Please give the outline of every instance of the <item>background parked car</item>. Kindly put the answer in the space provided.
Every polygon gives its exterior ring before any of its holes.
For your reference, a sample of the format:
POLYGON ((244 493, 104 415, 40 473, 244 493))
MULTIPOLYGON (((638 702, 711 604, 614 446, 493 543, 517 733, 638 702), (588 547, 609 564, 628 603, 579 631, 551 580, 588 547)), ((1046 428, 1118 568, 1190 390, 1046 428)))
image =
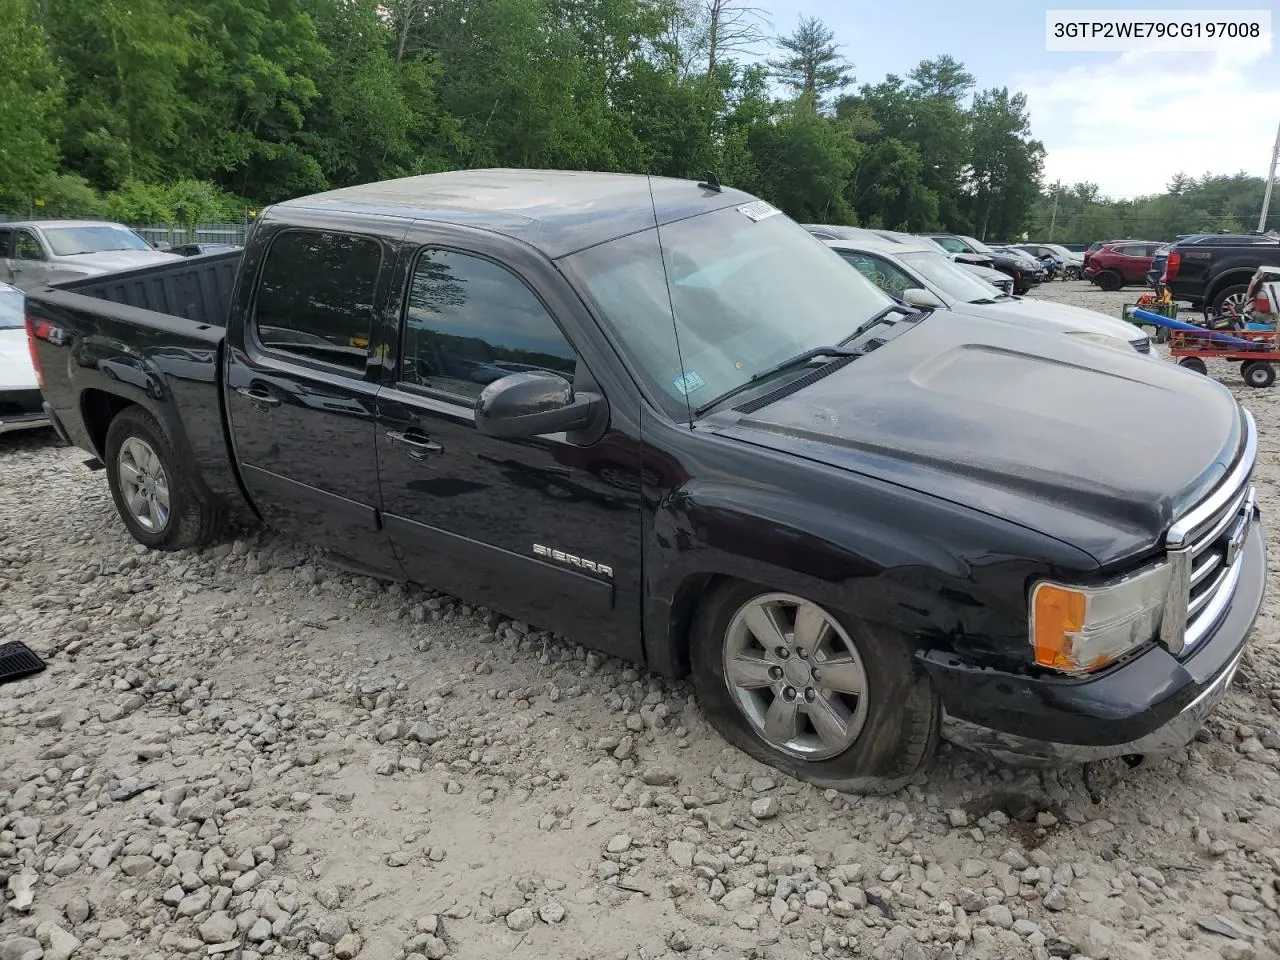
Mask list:
POLYGON ((37 375, 33 364, 25 328, 25 294, 9 284, 0 283, 0 434, 13 431, 49 426, 49 421, 43 410, 43 402, 37 375))
POLYGON ((1078 337, 1120 349, 1149 354, 1151 349, 1150 338, 1125 321, 1092 311, 1046 301, 991 294, 990 290, 958 265, 923 244, 909 244, 861 239, 857 240, 830 240, 824 241, 864 276, 898 301, 912 306, 932 307, 954 313, 1039 328, 1052 333, 1078 337))
POLYGON ((1145 284, 1152 261, 1161 244, 1147 241, 1122 241, 1104 244, 1099 250, 1092 253, 1083 271, 1084 278, 1092 282, 1104 290, 1118 290, 1128 284, 1145 284))
POLYGON ((951 260, 959 266, 985 282, 989 283, 1003 294, 1010 295, 1014 294, 1014 282, 1010 276, 995 269, 990 258, 976 254, 952 253, 932 238, 919 236, 903 232, 879 229, 870 231, 880 237, 897 243, 914 244, 922 243, 951 260))
POLYGON ((51 283, 113 272, 179 258, 174 253, 159 251, 133 230, 121 224, 101 221, 49 220, 41 221, 7 222, 0 224, 0 279, 26 291, 51 283))
POLYGON ((1038 264, 1029 265, 1023 257, 1010 254, 998 253, 977 239, 968 236, 949 234, 924 234, 943 246, 948 252, 981 254, 991 258, 994 268, 1013 278, 1014 282, 1014 292, 1020 295, 1026 293, 1033 286, 1043 281, 1044 273, 1038 264))
POLYGON ((1255 234, 1200 234, 1181 240, 1170 247, 1164 271, 1164 283, 1175 300, 1190 302, 1193 308, 1203 309, 1206 316, 1219 317, 1229 307, 1241 312, 1246 304, 1248 283, 1259 266, 1280 266, 1280 237, 1255 234))
POLYGON ((1047 243, 1027 243, 1013 245, 1037 257, 1053 256, 1059 261, 1061 270, 1065 279, 1079 279, 1083 270, 1083 256, 1081 252, 1074 251, 1063 245, 1047 243))

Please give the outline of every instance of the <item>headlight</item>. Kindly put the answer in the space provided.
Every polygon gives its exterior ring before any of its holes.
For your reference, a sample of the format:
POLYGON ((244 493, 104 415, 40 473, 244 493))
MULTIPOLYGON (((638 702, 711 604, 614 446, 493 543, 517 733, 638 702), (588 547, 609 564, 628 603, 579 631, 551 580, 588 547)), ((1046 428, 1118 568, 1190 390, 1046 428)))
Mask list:
POLYGON ((1105 346, 1128 351, 1133 349, 1129 341, 1108 335, 1089 331, 1069 331, 1067 335, 1082 339, 1105 346))
POLYGON ((1134 574, 1100 587, 1071 586, 1046 581, 1036 584, 1031 593, 1030 639, 1036 664, 1068 673, 1085 673, 1101 668, 1150 641, 1156 636, 1171 578, 1171 565, 1162 561, 1134 574))

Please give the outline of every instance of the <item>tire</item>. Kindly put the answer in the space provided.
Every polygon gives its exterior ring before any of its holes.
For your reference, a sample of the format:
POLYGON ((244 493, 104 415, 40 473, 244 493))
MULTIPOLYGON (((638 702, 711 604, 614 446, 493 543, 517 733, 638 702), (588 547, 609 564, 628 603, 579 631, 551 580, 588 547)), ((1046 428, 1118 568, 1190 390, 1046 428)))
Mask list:
MULTIPOLYGON (((928 677, 914 669, 909 643, 892 631, 815 604, 796 596, 737 581, 723 584, 704 599, 693 621, 690 650, 693 679, 699 700, 712 724, 729 742, 753 758, 820 787, 861 794, 885 794, 901 789, 930 764, 939 742, 941 708, 928 677), (809 658, 793 652, 785 659, 766 653, 747 622, 746 611, 775 610, 783 627, 792 626, 795 607, 803 606, 814 623, 824 617, 823 637, 809 658), (849 740, 819 736, 801 688, 825 691, 844 720, 849 740), (797 703, 790 748, 771 741, 762 728, 775 703, 797 703), (735 650, 758 657, 746 662, 778 674, 756 674, 755 690, 729 683, 726 665, 735 650), (832 663, 839 652, 843 677, 861 676, 861 696, 838 692, 859 684, 845 678, 838 689, 831 679, 804 673, 823 662, 832 663), (780 673, 780 663, 796 673, 780 673)), ((794 643, 794 634, 780 631, 784 643, 794 643)))
POLYGON ((1202 358, 1196 357, 1185 357, 1179 360, 1179 365, 1189 371, 1203 375, 1207 375, 1207 366, 1202 358))
POLYGON ((220 504, 203 500, 192 480, 188 467, 177 455, 159 423, 149 413, 136 406, 121 411, 109 426, 105 445, 105 464, 110 491, 120 517, 135 540, 149 548, 173 551, 206 545, 216 539, 223 527, 225 518, 220 504))
POLYGON ((1099 288, 1105 291, 1116 291, 1121 289, 1123 285, 1123 278, 1118 274, 1112 271, 1107 270, 1097 274, 1094 279, 1099 288))
POLYGON ((1252 388, 1264 388, 1272 386, 1276 379, 1276 371, 1271 363, 1263 361, 1246 361, 1241 368, 1241 374, 1245 383, 1252 388))
POLYGON ((1063 274, 1063 281, 1072 281, 1079 280, 1081 276, 1081 271, 1079 267, 1066 267, 1063 274))
POLYGON ((1228 303, 1235 305, 1237 317, 1242 314, 1247 301, 1246 295, 1248 290, 1248 284, 1231 284, 1216 292, 1213 297, 1206 315, 1215 317, 1222 316, 1226 313, 1228 303))

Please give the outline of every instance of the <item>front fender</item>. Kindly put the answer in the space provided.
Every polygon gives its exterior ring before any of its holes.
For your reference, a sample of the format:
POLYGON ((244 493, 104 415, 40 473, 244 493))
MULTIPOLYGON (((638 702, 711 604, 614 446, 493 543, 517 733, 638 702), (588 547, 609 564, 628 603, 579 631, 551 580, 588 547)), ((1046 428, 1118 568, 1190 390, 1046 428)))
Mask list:
POLYGON ((1025 662, 1028 588, 1033 579, 1044 576, 1074 576, 1097 567, 1083 551, 1019 526, 929 496, 862 477, 848 477, 839 493, 803 497, 788 488, 732 481, 692 481, 657 506, 649 533, 646 623, 646 646, 653 668, 678 675, 687 665, 687 626, 706 586, 716 577, 738 579, 789 592, 895 630, 918 649, 994 657, 1012 668, 1025 662))

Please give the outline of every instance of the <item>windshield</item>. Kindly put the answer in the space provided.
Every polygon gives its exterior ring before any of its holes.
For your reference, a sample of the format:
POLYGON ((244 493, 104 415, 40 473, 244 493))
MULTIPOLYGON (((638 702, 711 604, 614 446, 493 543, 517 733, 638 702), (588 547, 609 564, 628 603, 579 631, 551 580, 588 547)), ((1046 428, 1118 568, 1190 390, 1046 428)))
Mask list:
POLYGON ((0 329, 7 329, 22 328, 24 324, 24 296, 21 292, 14 290, 0 290, 0 329))
POLYGON ((54 255, 63 256, 113 251, 152 250, 151 246, 139 235, 125 227, 116 225, 93 225, 68 227, 43 227, 42 231, 54 255))
POLYGON ((966 236, 961 236, 960 239, 969 245, 974 252, 986 254, 990 254, 994 252, 992 249, 982 242, 974 238, 966 236))
POLYGON ((981 280, 970 271, 957 265, 943 254, 932 252, 911 252, 899 254, 901 260, 948 296, 963 302, 974 303, 993 300, 1003 296, 995 288, 981 280))
POLYGON ((747 204, 689 218, 661 227, 661 253, 656 230, 651 229, 590 248, 560 262, 594 302, 636 373, 668 413, 676 419, 688 418, 689 410, 749 381, 752 376, 813 347, 839 344, 851 337, 857 326, 895 303, 825 246, 788 218, 762 204, 747 204))
POLYGON ((965 253, 969 252, 964 243, 957 238, 949 236, 941 236, 927 239, 932 239, 948 252, 953 253, 965 253))

